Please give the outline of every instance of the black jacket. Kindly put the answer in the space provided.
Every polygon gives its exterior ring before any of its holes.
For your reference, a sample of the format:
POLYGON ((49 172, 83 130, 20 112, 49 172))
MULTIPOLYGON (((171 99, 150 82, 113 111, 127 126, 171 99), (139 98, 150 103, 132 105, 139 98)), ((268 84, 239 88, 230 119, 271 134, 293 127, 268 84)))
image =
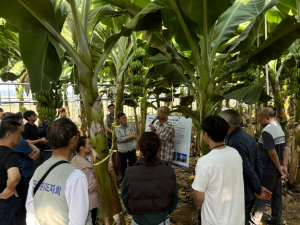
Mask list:
POLYGON ((145 161, 144 159, 140 159, 133 167, 129 168, 125 171, 125 181, 126 187, 128 191, 129 196, 128 201, 128 206, 133 214, 152 214, 164 212, 170 209, 172 203, 174 191, 174 187, 176 183, 176 178, 175 174, 174 169, 163 165, 160 159, 157 156, 154 161, 150 163, 145 161))
POLYGON ((238 151, 241 156, 243 160, 243 171, 244 183, 245 197, 245 201, 250 201, 255 198, 254 193, 255 192, 259 195, 262 191, 261 181, 262 177, 263 165, 258 154, 258 149, 257 144, 255 140, 252 136, 245 132, 243 130, 241 127, 237 127, 237 128, 227 135, 226 140, 227 145, 234 148, 238 151))

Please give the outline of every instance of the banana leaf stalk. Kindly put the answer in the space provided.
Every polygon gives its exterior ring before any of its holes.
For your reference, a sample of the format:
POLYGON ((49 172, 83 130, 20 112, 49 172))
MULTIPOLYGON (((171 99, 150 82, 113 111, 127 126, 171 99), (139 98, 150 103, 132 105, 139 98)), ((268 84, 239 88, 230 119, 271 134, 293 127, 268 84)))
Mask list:
MULTIPOLYGON (((147 98, 145 97, 139 97, 140 101, 141 116, 141 120, 140 133, 141 135, 145 130, 146 121, 147 111, 147 98)), ((142 88, 144 89, 144 93, 146 92, 146 88, 142 88)))
POLYGON ((70 117, 70 113, 68 101, 67 94, 67 86, 63 86, 63 95, 65 107, 66 113, 66 115, 70 117))
POLYGON ((297 182, 299 183, 300 181, 300 170, 298 170, 298 168, 300 157, 300 125, 298 124, 295 129, 294 131, 293 140, 291 148, 291 155, 290 160, 291 158, 289 169, 290 174, 289 177, 289 183, 293 184, 297 182))

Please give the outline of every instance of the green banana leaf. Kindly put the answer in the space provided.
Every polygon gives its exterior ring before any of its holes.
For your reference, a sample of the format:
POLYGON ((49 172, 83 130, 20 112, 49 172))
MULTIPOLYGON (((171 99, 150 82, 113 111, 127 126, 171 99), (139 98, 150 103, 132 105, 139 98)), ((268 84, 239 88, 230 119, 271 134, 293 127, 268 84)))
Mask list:
POLYGON ((56 81, 60 76, 62 72, 62 67, 61 63, 60 58, 55 48, 48 38, 48 36, 44 34, 36 34, 28 32, 24 30, 20 29, 20 45, 21 53, 24 63, 27 67, 30 81, 31 87, 32 92, 39 92, 42 90, 50 90, 51 86, 49 85, 50 81, 56 81))
POLYGON ((264 16, 266 12, 280 2, 280 0, 273 0, 267 4, 251 22, 242 33, 235 42, 229 50, 227 54, 230 54, 239 51, 243 50, 248 49, 252 46, 258 35, 259 29, 264 20, 264 16))
POLYGON ((20 78, 21 75, 19 75, 19 76, 13 73, 9 72, 3 72, 5 73, 1 73, 0 76, 1 80, 4 82, 10 81, 14 81, 20 78))
POLYGON ((242 88, 222 96, 226 99, 234 99, 238 101, 242 101, 246 103, 247 104, 254 104, 260 101, 265 103, 266 102, 270 101, 272 98, 266 94, 264 93, 262 84, 259 84, 251 86, 242 88))
POLYGON ((188 96, 187 96, 180 98, 180 106, 188 106, 192 104, 195 99, 194 100, 194 96, 190 95, 188 96))
POLYGON ((150 60, 153 63, 154 67, 158 74, 168 80, 169 83, 173 83, 174 85, 179 84, 187 84, 186 80, 182 77, 185 76, 181 70, 177 65, 173 64, 170 63, 166 57, 161 54, 158 54, 158 55, 151 57, 150 60))
POLYGON ((246 22, 257 15, 263 8, 265 4, 265 0, 251 0, 245 1, 241 0, 237 0, 236 2, 219 17, 217 25, 214 33, 215 39, 213 44, 214 46, 214 51, 216 51, 221 43, 230 39, 232 34, 232 33, 236 31, 240 24, 246 22))
POLYGON ((204 0, 193 0, 191 4, 191 14, 194 21, 198 23, 199 27, 198 30, 198 34, 203 36, 204 23, 203 18, 204 11, 206 11, 207 16, 206 21, 207 19, 207 32, 209 33, 211 29, 216 22, 220 16, 222 14, 230 7, 234 4, 235 0, 205 0, 207 5, 205 10, 203 4, 204 0))
POLYGON ((251 55, 248 61, 248 64, 243 67, 244 72, 253 62, 261 65, 265 64, 272 60, 280 58, 285 52, 293 43, 295 40, 300 38, 300 25, 294 17, 287 17, 280 23, 276 29, 272 32, 264 43, 255 51, 251 55))

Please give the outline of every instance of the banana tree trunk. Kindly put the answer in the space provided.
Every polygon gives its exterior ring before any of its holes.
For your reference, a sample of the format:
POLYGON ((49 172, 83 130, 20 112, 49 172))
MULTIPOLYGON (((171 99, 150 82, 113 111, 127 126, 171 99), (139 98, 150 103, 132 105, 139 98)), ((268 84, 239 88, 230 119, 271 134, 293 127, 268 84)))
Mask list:
POLYGON ((136 133, 140 133, 140 132, 139 129, 140 131, 139 127, 139 123, 137 114, 136 107, 134 107, 134 115, 135 121, 136 133))
POLYGON ((300 125, 298 124, 295 129, 294 131, 293 140, 291 148, 290 166, 289 170, 290 172, 289 179, 289 183, 293 184, 300 181, 300 171, 298 171, 298 167, 300 158, 299 159, 300 145, 300 125))
POLYGON ((277 113, 276 111, 278 122, 280 123, 283 117, 281 114, 281 112, 284 107, 282 95, 281 90, 280 82, 272 75, 270 75, 270 82, 272 87, 272 91, 274 98, 274 103, 276 110, 277 108, 277 113))
POLYGON ((81 124, 80 129, 81 135, 85 136, 89 136, 88 132, 88 128, 86 119, 84 106, 83 101, 80 101, 80 111, 81 113, 80 118, 81 124))
POLYGON ((86 67, 79 67, 78 76, 79 74, 79 81, 77 81, 78 87, 80 91, 85 109, 87 122, 89 124, 90 132, 90 138, 91 144, 97 151, 101 159, 101 162, 94 164, 94 168, 98 185, 99 193, 103 215, 105 225, 109 225, 114 224, 115 221, 119 220, 121 222, 119 224, 126 225, 124 217, 122 213, 122 206, 121 206, 118 192, 115 180, 114 172, 108 170, 109 156, 109 152, 108 145, 105 133, 104 124, 103 117, 104 119, 103 107, 101 103, 101 98, 98 94, 97 83, 97 76, 91 76, 92 71, 91 71, 86 67))
POLYGON ((69 107, 67 95, 67 86, 63 86, 63 93, 64 103, 67 117, 68 116, 70 116, 70 112, 69 107))
POLYGON ((140 101, 141 115, 141 119, 140 134, 142 134, 145 130, 146 121, 147 111, 147 98, 145 97, 140 97, 140 101))

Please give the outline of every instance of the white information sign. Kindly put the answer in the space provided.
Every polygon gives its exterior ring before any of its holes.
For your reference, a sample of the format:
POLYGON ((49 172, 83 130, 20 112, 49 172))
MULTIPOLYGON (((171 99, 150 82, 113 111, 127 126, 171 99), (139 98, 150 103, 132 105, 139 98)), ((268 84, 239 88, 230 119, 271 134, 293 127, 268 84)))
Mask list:
MULTIPOLYGON (((173 164, 184 167, 188 168, 189 167, 190 147, 191 139, 192 119, 190 118, 187 119, 183 116, 169 116, 168 118, 171 123, 173 124, 175 131, 174 147, 173 158, 173 164)), ((146 124, 145 131, 150 131, 150 130, 149 126, 154 119, 155 119, 156 115, 152 114, 148 114, 146 120, 146 124)), ((154 124, 154 126, 158 123, 158 119, 154 124)))

